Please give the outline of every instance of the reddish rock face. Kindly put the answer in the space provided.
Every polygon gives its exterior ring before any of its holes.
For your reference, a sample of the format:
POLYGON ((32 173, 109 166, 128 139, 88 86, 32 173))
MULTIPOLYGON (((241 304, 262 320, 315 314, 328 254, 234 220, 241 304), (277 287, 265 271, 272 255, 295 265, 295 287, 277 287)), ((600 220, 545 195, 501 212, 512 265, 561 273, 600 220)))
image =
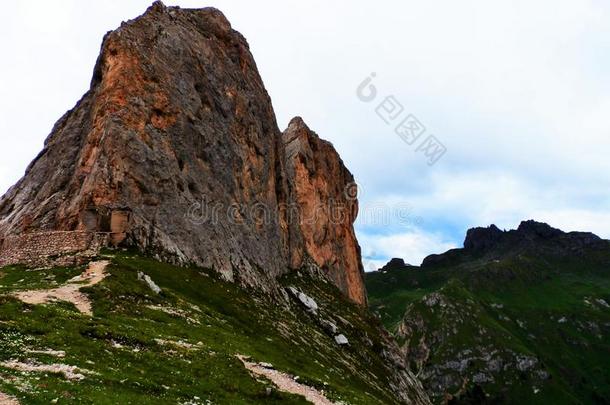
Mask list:
MULTIPOLYGON (((336 225, 323 216, 312 224, 291 224, 288 211, 290 195, 304 206, 298 209, 302 219, 334 196, 340 199, 351 177, 330 145, 318 139, 304 146, 319 148, 335 161, 323 162, 316 159, 297 164, 291 151, 286 158, 284 143, 271 104, 245 39, 233 29, 220 11, 211 8, 192 10, 165 7, 158 1, 142 16, 105 35, 89 92, 55 126, 40 154, 28 168, 24 177, 0 201, 0 238, 21 233, 60 230, 112 232, 111 241, 133 246, 169 261, 213 268, 229 279, 268 290, 277 276, 302 263, 305 252, 321 265, 344 292, 358 303, 365 303, 358 246, 351 227, 358 203, 351 201, 348 217, 336 225), (317 168, 313 176, 308 166, 312 164, 317 168), (291 163, 290 176, 283 165, 291 163)), ((288 141, 287 148, 292 151, 294 143, 288 141)))
POLYGON ((358 212, 357 189, 353 176, 345 166, 332 144, 319 138, 315 133, 308 128, 301 118, 297 117, 292 120, 283 135, 286 157, 286 168, 290 192, 291 211, 290 248, 290 265, 299 268, 305 256, 309 255, 352 300, 361 304, 366 304, 366 292, 364 288, 360 247, 355 236, 353 225, 358 212))

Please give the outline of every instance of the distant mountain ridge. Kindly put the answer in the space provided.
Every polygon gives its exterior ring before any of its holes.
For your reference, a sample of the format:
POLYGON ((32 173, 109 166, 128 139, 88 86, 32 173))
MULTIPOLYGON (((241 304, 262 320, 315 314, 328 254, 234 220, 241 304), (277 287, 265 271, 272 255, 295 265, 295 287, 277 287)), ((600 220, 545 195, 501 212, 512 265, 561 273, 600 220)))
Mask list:
POLYGON ((494 225, 468 230, 463 247, 427 257, 421 267, 407 266, 399 259, 394 259, 379 271, 365 274, 371 308, 395 335, 412 370, 419 375, 432 399, 438 403, 563 403, 604 404, 610 395, 610 242, 588 232, 565 232, 542 223, 530 220, 522 222, 516 230, 502 231, 494 225))
POLYGON ((542 253, 546 253, 560 256, 565 255, 575 254, 587 247, 606 247, 606 242, 595 234, 588 232, 564 232, 545 223, 529 220, 520 223, 517 229, 506 231, 501 230, 495 225, 468 229, 462 249, 452 249, 446 253, 430 255, 423 260, 422 267, 440 264, 444 261, 453 259, 458 255, 463 254, 483 256, 488 255, 501 255, 518 254, 525 251, 538 250, 542 253))

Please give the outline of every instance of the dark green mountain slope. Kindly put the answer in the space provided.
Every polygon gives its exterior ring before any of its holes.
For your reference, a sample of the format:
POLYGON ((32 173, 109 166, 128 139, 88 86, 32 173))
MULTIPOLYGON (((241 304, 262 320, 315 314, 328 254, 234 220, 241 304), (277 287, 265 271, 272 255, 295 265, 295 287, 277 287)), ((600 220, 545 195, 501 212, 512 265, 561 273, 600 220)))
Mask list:
POLYGON ((542 224, 527 220, 515 231, 504 232, 494 227, 469 230, 464 248, 428 257, 421 267, 394 265, 366 276, 371 306, 387 327, 395 333, 412 370, 418 373, 430 395, 439 403, 445 400, 460 403, 574 403, 600 404, 609 403, 610 393, 610 243, 589 233, 565 233, 542 224))

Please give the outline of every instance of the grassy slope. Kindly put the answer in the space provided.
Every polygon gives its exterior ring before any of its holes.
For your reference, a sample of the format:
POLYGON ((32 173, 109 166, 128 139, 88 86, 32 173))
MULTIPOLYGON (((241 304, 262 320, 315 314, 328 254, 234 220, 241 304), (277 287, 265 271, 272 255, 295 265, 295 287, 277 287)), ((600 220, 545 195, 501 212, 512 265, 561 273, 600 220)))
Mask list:
POLYGON ((406 269, 393 269, 384 273, 380 272, 367 273, 365 278, 370 307, 375 313, 379 315, 382 322, 388 330, 395 331, 403 316, 407 305, 420 299, 426 294, 431 292, 442 286, 444 281, 429 280, 426 273, 420 271, 420 268, 412 266, 406 269))
MULTIPOLYGON (((554 403, 605 403, 610 396, 610 310, 595 300, 602 299, 610 303, 610 261, 607 253, 592 252, 590 257, 571 260, 545 260, 522 257, 499 260, 462 262, 440 268, 422 269, 418 268, 398 269, 366 275, 372 309, 379 314, 387 327, 395 331, 407 307, 406 318, 413 320, 420 316, 425 320, 425 331, 445 336, 431 351, 430 364, 439 366, 458 358, 465 348, 495 348, 501 353, 506 348, 519 355, 536 357, 551 376, 550 380, 536 381, 525 374, 511 375, 512 370, 505 371, 501 379, 486 385, 486 390, 496 401, 554 403), (433 313, 422 298, 432 291, 438 291, 458 311, 437 310, 433 313), (456 322, 456 316, 463 318, 463 323, 456 322), (541 390, 534 395, 534 388, 541 390)), ((475 361, 467 372, 470 377, 483 370, 485 365, 475 361)), ((411 345, 419 339, 415 331, 411 345)), ((460 388, 454 387, 453 394, 460 388)), ((469 402, 477 402, 470 397, 469 402)))
MULTIPOLYGON (((241 354, 252 356, 256 361, 270 362, 278 369, 300 377, 301 381, 325 390, 330 398, 356 404, 393 403, 393 398, 387 394, 386 377, 374 348, 357 347, 360 337, 355 331, 374 333, 366 314, 344 301, 332 308, 350 324, 342 329, 353 345, 346 348, 339 347, 298 306, 284 307, 269 302, 267 298, 226 283, 199 269, 182 269, 126 253, 115 255, 108 269, 110 275, 101 283, 85 290, 93 301, 94 318, 79 314, 71 304, 27 305, 7 295, 12 291, 35 288, 50 288, 79 273, 81 269, 28 270, 20 267, 10 267, 0 270, 0 362, 13 359, 74 365, 97 373, 80 382, 71 382, 56 374, 20 373, 0 366, 0 391, 17 396, 26 404, 47 404, 58 397, 58 403, 98 404, 223 403, 305 403, 304 398, 267 390, 271 383, 252 378, 235 356, 241 354), (144 271, 162 288, 163 293, 157 296, 143 283, 137 280, 137 271, 144 271), (63 350, 67 357, 59 359, 46 355, 24 353, 25 348, 63 350), (158 343, 155 339, 187 342, 198 346, 194 351, 158 343), (361 371, 359 363, 368 361, 376 376, 368 370, 361 371), (173 308, 180 313, 172 315, 151 307, 173 308)), ((340 299, 337 292, 329 286, 333 300, 340 299)), ((319 301, 323 311, 326 303, 319 301)))

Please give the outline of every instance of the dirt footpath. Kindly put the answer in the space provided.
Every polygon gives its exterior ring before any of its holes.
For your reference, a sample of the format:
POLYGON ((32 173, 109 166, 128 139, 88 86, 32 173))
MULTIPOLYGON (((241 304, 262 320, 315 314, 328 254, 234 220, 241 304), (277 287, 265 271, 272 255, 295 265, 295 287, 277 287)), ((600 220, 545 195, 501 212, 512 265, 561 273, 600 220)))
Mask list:
POLYGON ((237 356, 248 370, 257 376, 263 376, 270 380, 277 386, 280 391, 303 396, 307 400, 315 405, 334 405, 334 403, 325 397, 324 393, 314 388, 297 382, 293 377, 289 375, 268 367, 269 365, 263 365, 260 363, 255 363, 249 362, 245 356, 237 356))
POLYGON ((88 268, 80 275, 69 280, 67 284, 57 288, 46 290, 38 290, 24 291, 16 293, 15 297, 28 304, 42 304, 54 301, 64 301, 73 303, 79 311, 90 316, 92 315, 92 306, 88 297, 84 294, 80 292, 81 288, 95 285, 102 281, 106 276, 105 269, 109 265, 109 261, 99 261, 90 263, 88 268))

